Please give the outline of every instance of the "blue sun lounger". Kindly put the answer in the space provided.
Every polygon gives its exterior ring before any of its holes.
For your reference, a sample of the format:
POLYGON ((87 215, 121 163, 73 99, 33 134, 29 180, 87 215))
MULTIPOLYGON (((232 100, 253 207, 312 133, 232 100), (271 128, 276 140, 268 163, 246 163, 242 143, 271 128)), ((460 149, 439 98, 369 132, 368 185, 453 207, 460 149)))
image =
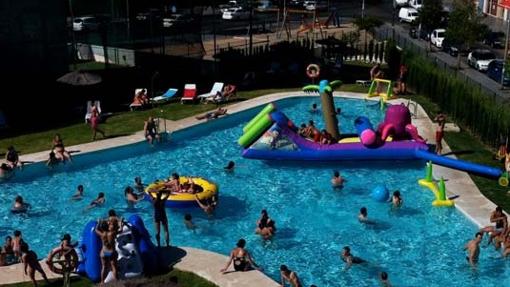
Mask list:
POLYGON ((154 103, 158 104, 159 103, 164 103, 168 101, 176 95, 178 91, 178 89, 173 88, 169 88, 163 95, 154 97, 155 98, 151 98, 151 102, 154 103))

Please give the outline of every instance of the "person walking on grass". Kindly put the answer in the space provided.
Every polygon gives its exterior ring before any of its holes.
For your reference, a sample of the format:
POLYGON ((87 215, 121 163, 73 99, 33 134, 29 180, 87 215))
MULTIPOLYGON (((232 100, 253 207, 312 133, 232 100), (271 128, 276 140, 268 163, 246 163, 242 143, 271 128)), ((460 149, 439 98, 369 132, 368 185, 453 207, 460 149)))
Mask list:
POLYGON ((92 109, 92 114, 90 120, 90 124, 92 131, 92 140, 95 141, 97 133, 100 133, 104 139, 106 137, 105 132, 99 128, 100 116, 98 111, 94 106, 92 109))

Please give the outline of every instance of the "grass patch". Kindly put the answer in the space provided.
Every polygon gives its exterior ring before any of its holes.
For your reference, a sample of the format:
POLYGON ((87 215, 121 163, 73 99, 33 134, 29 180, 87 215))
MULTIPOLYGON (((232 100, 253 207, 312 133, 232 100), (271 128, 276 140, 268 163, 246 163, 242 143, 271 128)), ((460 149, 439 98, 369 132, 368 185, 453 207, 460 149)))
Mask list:
MULTIPOLYGON (((492 159, 495 152, 490 147, 483 144, 480 139, 471 134, 465 127, 461 126, 461 132, 457 133, 451 132, 445 132, 445 139, 452 151, 471 151, 471 153, 464 153, 455 156, 460 159, 490 166, 494 166, 503 169, 503 164, 492 159)), ((510 195, 508 192, 509 188, 500 186, 496 180, 469 174, 470 176, 484 196, 496 204, 502 207, 505 211, 510 212, 510 195)), ((405 98, 409 98, 418 103, 424 108, 428 115, 432 118, 440 111, 440 107, 424 96, 420 95, 414 95, 410 97, 406 96, 405 98)))
MULTIPOLYGON (((165 118, 171 120, 177 120, 203 113, 210 110, 216 109, 216 105, 209 104, 182 105, 178 102, 174 102, 143 111, 117 113, 107 119, 105 123, 100 125, 100 128, 104 130, 108 137, 117 137, 132 134, 143 129, 144 121, 150 116, 165 118)), ((57 132, 63 137, 66 146, 70 146, 90 142, 92 135, 90 128, 87 124, 82 122, 76 124, 61 128, 7 138, 0 140, 0 151, 5 151, 8 146, 12 145, 22 154, 26 154, 48 150, 52 147, 52 139, 57 132)), ((273 93, 301 90, 297 87, 295 88, 255 90, 253 91, 241 91, 237 93, 240 100, 246 100, 273 93)), ((367 88, 357 85, 350 84, 341 86, 341 90, 352 92, 367 92, 367 88)), ((99 140, 102 137, 98 135, 99 140)))
MULTIPOLYGON (((218 286, 195 274, 190 272, 182 271, 174 268, 172 271, 166 274, 157 276, 150 278, 142 278, 125 281, 121 284, 112 283, 107 285, 108 286, 163 286, 174 287, 172 286, 187 287, 218 287, 218 286), (175 285, 169 282, 171 277, 176 277, 179 285, 175 285)), ((82 287, 95 286, 95 284, 86 278, 80 277, 73 277, 71 280, 71 286, 76 287, 82 287)), ((47 285, 42 281, 38 282, 40 286, 53 286, 57 287, 63 286, 63 282, 62 278, 57 280, 51 280, 51 284, 47 285)), ((33 286, 31 282, 22 282, 24 283, 19 283, 7 285, 2 285, 8 287, 28 287, 33 286)))

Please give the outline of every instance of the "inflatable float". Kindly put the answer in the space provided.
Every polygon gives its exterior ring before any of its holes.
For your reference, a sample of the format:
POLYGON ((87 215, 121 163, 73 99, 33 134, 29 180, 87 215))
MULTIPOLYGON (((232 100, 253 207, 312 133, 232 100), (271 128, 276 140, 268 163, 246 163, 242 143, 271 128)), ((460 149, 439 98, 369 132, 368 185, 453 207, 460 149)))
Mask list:
MULTIPOLYGON (((186 184, 189 180, 193 181, 195 185, 199 186, 200 191, 194 194, 188 193, 172 193, 169 197, 166 202, 166 207, 171 208, 182 208, 199 207, 195 199, 197 195, 199 200, 207 200, 218 196, 218 189, 217 185, 203 178, 199 177, 192 177, 180 176, 179 179, 180 184, 186 184)), ((156 197, 157 191, 165 188, 165 181, 157 181, 147 186, 148 187, 145 189, 146 197, 152 201, 156 197)))
POLYGON ((237 141, 244 149, 241 155, 245 158, 267 160, 299 160, 312 161, 377 160, 410 160, 423 159, 444 166, 491 178, 499 178, 504 174, 500 169, 446 157, 429 152, 429 148, 424 139, 420 137, 416 128, 411 123, 411 115, 409 109, 403 105, 388 105, 384 120, 376 129, 366 117, 358 117, 355 122, 356 135, 344 135, 336 144, 324 145, 305 138, 299 135, 297 127, 282 112, 278 111, 274 104, 269 104, 243 128, 243 134, 237 141))
POLYGON ((433 206, 438 207, 453 207, 455 204, 453 200, 446 198, 446 190, 445 186, 444 179, 441 179, 438 184, 433 178, 432 175, 432 163, 427 161, 426 168, 426 174, 425 178, 419 180, 418 183, 419 185, 427 188, 434 193, 435 199, 432 203, 433 206))
MULTIPOLYGON (((123 231, 116 236, 116 246, 118 265, 118 271, 119 279, 126 279, 139 276, 143 273, 153 273, 157 265, 156 249, 150 240, 150 236, 145 228, 142 219, 137 215, 132 215, 128 220, 127 225, 123 227, 123 231)), ((95 229, 97 222, 91 220, 84 228, 80 242, 79 249, 82 257, 77 269, 77 273, 87 277, 92 281, 98 283, 101 278, 101 267, 100 252, 102 247, 102 243, 98 235, 96 234, 95 229)), ((111 271, 104 282, 109 282, 114 279, 111 271)))

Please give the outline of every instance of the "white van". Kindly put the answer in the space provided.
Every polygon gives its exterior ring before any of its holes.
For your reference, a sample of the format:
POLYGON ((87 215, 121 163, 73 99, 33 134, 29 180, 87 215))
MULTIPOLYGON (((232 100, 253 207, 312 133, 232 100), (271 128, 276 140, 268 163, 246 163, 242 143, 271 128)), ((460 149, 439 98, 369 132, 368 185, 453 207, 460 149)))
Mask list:
POLYGON ((418 10, 421 9, 421 8, 423 4, 423 0, 409 0, 408 4, 413 8, 418 10))
POLYGON ((398 18, 399 16, 399 21, 402 22, 412 23, 413 22, 417 19, 418 15, 418 11, 416 10, 417 9, 404 7, 399 10, 398 18))

